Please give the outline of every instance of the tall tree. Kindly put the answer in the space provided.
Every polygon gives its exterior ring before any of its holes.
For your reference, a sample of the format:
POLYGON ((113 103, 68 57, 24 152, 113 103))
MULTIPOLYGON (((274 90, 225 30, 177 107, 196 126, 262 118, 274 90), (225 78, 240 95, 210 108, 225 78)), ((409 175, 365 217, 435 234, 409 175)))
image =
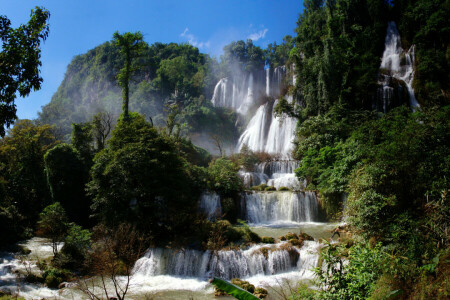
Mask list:
POLYGON ((142 52, 145 46, 142 33, 138 31, 139 32, 132 33, 128 32, 123 34, 120 34, 116 31, 113 36, 113 41, 115 45, 119 48, 119 53, 121 54, 124 61, 123 66, 120 70, 116 77, 118 82, 122 89, 122 109, 125 119, 128 119, 129 93, 129 84, 130 78, 133 72, 137 70, 138 67, 133 63, 133 59, 139 56, 142 52))
POLYGON ((17 117, 16 112, 16 106, 14 102, 18 92, 21 97, 26 97, 32 90, 39 90, 43 80, 39 73, 39 67, 42 65, 40 60, 41 54, 40 45, 41 41, 45 41, 49 32, 49 26, 47 22, 50 16, 50 12, 37 6, 36 9, 31 11, 31 17, 28 24, 20 26, 16 29, 11 28, 11 21, 5 16, 0 16, 0 35, 2 51, 0 53, 0 136, 5 136, 5 124, 8 128, 17 117))

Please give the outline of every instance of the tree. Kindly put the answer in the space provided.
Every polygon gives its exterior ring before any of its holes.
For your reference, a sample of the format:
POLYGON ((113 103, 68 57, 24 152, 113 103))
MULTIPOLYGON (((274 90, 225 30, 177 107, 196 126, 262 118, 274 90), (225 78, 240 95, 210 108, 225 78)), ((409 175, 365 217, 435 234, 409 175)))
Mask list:
MULTIPOLYGON (((161 134, 145 120, 144 116, 132 113, 127 121, 121 118, 112 133, 112 137, 108 142, 108 146, 94 158, 94 165, 91 170, 92 179, 89 185, 89 192, 94 198, 92 208, 101 221, 110 226, 116 226, 122 222, 128 222, 137 226, 139 230, 150 232, 156 235, 165 233, 169 230, 173 230, 181 219, 179 216, 195 208, 188 203, 199 195, 193 195, 192 179, 188 176, 186 168, 187 162, 179 155, 173 138, 161 134)), ((167 233, 160 238, 167 238, 167 233)))
POLYGON ((38 223, 39 230, 41 235, 51 239, 53 252, 55 256, 58 252, 58 243, 62 242, 67 233, 68 225, 68 221, 64 210, 60 203, 57 202, 53 204, 46 207, 40 214, 40 219, 38 223))
POLYGON ((7 136, 0 140, 0 173, 4 180, 4 184, 8 203, 15 206, 23 217, 24 225, 30 227, 34 226, 38 218, 38 214, 49 202, 50 196, 46 181, 44 170, 44 154, 50 149, 60 142, 55 135, 55 128, 49 125, 38 125, 29 120, 19 120, 9 132, 7 136))
POLYGON ((5 16, 0 16, 0 36, 2 47, 2 51, 0 54, 0 136, 5 136, 5 124, 8 128, 17 119, 15 100, 18 92, 21 97, 26 97, 32 90, 39 90, 43 80, 39 75, 40 60, 41 54, 40 45, 41 41, 45 41, 49 32, 49 26, 47 22, 50 16, 50 12, 43 8, 37 7, 31 13, 31 17, 28 23, 20 26, 16 29, 11 28, 11 21, 5 16))
POLYGON ((113 36, 113 41, 115 45, 119 48, 119 53, 121 54, 124 61, 124 66, 120 70, 116 77, 118 82, 122 89, 122 101, 123 99, 122 109, 125 119, 129 118, 128 117, 129 99, 129 84, 130 78, 133 72, 137 70, 137 66, 133 64, 133 59, 141 55, 143 48, 144 50, 145 44, 143 41, 143 36, 141 32, 137 32, 133 33, 128 32, 124 34, 120 34, 116 31, 113 36))
MULTIPOLYGON (((96 241, 92 248, 88 261, 89 267, 88 269, 92 271, 92 275, 99 276, 101 281, 100 292, 106 296, 106 299, 116 299, 123 300, 128 292, 133 274, 132 272, 135 262, 144 254, 146 243, 145 237, 141 234, 132 226, 128 224, 121 224, 113 230, 102 226, 96 227, 94 234, 96 241), (108 288, 107 281, 111 281, 113 288, 112 293, 108 288)), ((90 285, 86 280, 82 281, 80 280, 77 287, 90 298, 98 300, 103 299, 103 295, 97 295, 98 288, 93 281, 90 285)))
POLYGON ((47 152, 44 157, 45 163, 45 172, 53 201, 60 202, 66 211, 70 220, 83 225, 89 225, 90 205, 90 200, 87 196, 85 190, 85 186, 89 179, 89 169, 79 153, 72 145, 64 144, 59 144, 47 152))
POLYGON ((100 112, 93 116, 92 125, 92 129, 95 142, 97 149, 95 150, 99 151, 103 150, 105 146, 106 140, 108 138, 113 126, 113 118, 111 113, 107 112, 100 112))

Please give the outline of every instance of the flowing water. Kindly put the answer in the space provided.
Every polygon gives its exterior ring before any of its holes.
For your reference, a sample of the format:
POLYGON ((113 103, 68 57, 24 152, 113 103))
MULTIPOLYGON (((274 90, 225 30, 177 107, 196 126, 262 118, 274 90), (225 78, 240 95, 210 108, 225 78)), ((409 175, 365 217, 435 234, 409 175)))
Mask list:
POLYGON ((385 112, 394 107, 402 104, 403 85, 406 89, 409 106, 413 108, 420 107, 414 95, 414 90, 412 86, 414 75, 415 45, 413 45, 406 51, 402 48, 400 35, 396 26, 395 22, 389 22, 385 42, 385 48, 380 66, 379 87, 377 95, 377 103, 374 103, 374 108, 379 110, 385 112))

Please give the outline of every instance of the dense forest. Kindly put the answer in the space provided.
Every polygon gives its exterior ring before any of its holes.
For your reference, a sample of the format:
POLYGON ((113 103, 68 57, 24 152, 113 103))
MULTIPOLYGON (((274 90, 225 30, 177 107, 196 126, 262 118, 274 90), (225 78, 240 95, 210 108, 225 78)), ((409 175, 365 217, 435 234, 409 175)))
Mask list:
MULTIPOLYGON (((137 33, 129 44, 123 42, 129 36, 116 33, 113 39, 73 59, 59 88, 36 120, 17 120, 0 141, 0 247, 11 250, 14 243, 37 235, 50 238, 54 246, 54 258, 44 269, 43 281, 51 288, 76 276, 113 274, 130 275, 130 269, 147 248, 159 247, 217 251, 271 240, 257 235, 241 219, 242 195, 259 191, 278 191, 275 187, 264 185, 246 186, 240 173, 255 171, 257 164, 279 160, 275 155, 243 147, 235 150, 239 138, 252 121, 237 110, 214 103, 217 86, 223 78, 258 78, 282 68, 287 74, 280 85, 279 99, 269 93, 254 95, 255 105, 248 108, 249 114, 256 113, 259 104, 270 103, 276 116, 296 121, 295 137, 291 155, 296 162, 295 177, 304 184, 302 192, 317 195, 321 211, 327 221, 343 220, 348 236, 335 243, 325 240, 320 251, 320 266, 315 268, 315 289, 302 285, 285 298, 290 299, 443 299, 450 297, 450 204, 448 199, 450 171, 450 0, 407 0, 389 1, 367 0, 305 0, 295 30, 296 36, 285 35, 281 44, 271 43, 264 49, 253 44, 252 40, 233 42, 225 46, 220 59, 213 58, 188 44, 146 44, 137 33), (401 37, 400 65, 403 71, 410 63, 413 77, 411 86, 393 75, 393 70, 379 65, 394 23, 401 37), (222 215, 215 221, 198 210, 199 200, 206 191, 220 196, 222 215), (125 55, 125 49, 137 41, 139 46, 131 59, 125 55), (113 260, 109 270, 100 266, 113 260), (393 91, 388 98, 383 93, 388 89, 393 91)), ((294 245, 303 245, 306 236, 296 236, 294 245)), ((126 291, 115 294, 122 300, 126 291)), ((292 192, 287 186, 278 189, 292 192)))

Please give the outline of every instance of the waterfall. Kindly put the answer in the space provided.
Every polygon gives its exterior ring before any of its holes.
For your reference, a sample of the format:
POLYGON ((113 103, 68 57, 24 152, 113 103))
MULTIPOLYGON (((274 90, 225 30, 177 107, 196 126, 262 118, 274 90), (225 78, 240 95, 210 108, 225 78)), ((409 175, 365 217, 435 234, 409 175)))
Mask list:
POLYGON ((220 196, 215 193, 210 193, 206 192, 201 195, 200 199, 199 206, 200 211, 206 214, 209 220, 214 220, 221 215, 222 211, 221 207, 220 196))
POLYGON ((266 184, 274 187, 278 189, 281 187, 287 187, 293 190, 300 190, 304 184, 300 183, 294 173, 295 170, 298 166, 298 161, 290 160, 279 160, 275 161, 272 161, 260 163, 255 166, 255 170, 252 172, 247 172, 241 169, 238 174, 243 180, 244 186, 248 188, 262 184, 266 184))
POLYGON ((319 220, 318 204, 315 194, 311 192, 252 192, 244 195, 241 201, 245 201, 246 215, 248 222, 254 224, 270 224, 286 222, 313 222, 319 220))
POLYGON ((304 248, 290 247, 284 242, 275 245, 267 244, 253 246, 246 250, 222 250, 213 252, 209 251, 201 251, 190 249, 184 249, 176 250, 172 249, 152 248, 148 250, 144 256, 137 261, 132 273, 146 276, 167 275, 190 277, 205 278, 212 275, 218 277, 226 279, 237 278, 245 278, 257 275, 271 275, 291 271, 306 271, 317 265, 318 257, 317 249, 319 244, 313 241, 305 241, 304 248), (267 252, 261 251, 263 247, 267 252))
POLYGON ((278 154, 285 158, 289 158, 294 146, 293 142, 295 137, 296 119, 289 117, 275 117, 273 114, 273 108, 278 103, 278 99, 274 102, 268 102, 260 106, 248 124, 246 129, 238 140, 237 151, 238 153, 244 145, 248 146, 250 150, 257 152, 265 152, 271 154, 278 154))
POLYGON ((415 46, 413 44, 407 52, 402 48, 401 43, 400 35, 396 26, 395 22, 389 22, 385 42, 385 48, 380 67, 381 70, 378 82, 380 86, 377 93, 377 99, 382 103, 374 104, 374 107, 385 112, 394 107, 402 104, 403 92, 403 88, 406 88, 409 105, 414 108, 419 106, 414 94, 414 90, 412 86, 414 75, 415 46))

